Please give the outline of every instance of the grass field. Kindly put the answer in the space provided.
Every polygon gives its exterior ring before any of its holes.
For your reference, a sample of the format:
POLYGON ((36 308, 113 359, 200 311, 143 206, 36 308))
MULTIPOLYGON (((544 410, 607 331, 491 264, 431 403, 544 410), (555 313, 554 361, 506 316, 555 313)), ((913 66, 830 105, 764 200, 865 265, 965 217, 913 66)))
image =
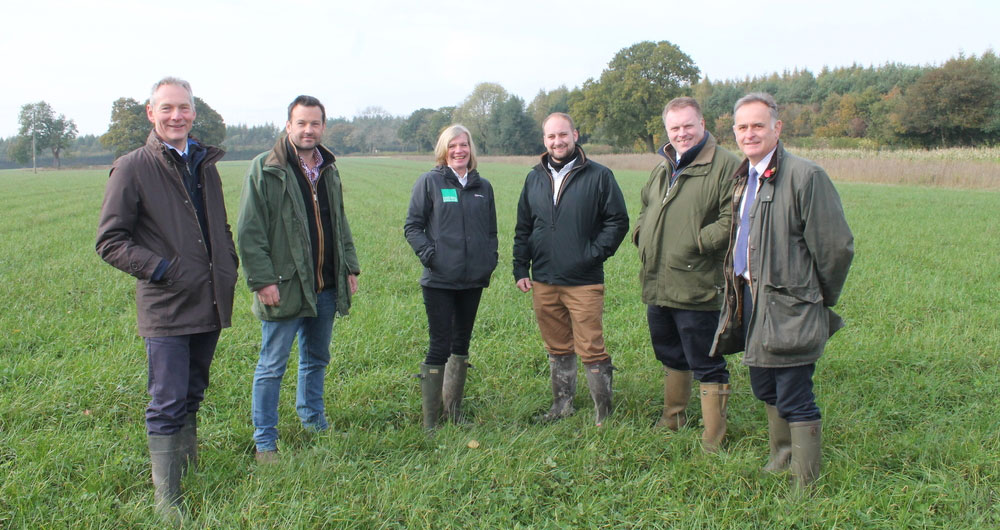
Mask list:
MULTIPOLYGON (((535 425, 530 417, 549 406, 547 362, 526 296, 515 289, 509 263, 515 205, 527 167, 486 163, 480 169, 496 189, 502 262, 483 298, 473 343, 466 402, 473 424, 445 427, 429 439, 420 428, 420 396, 415 374, 426 342, 426 324, 417 281, 421 268, 401 235, 411 183, 429 164, 405 160, 345 158, 340 163, 348 212, 364 271, 351 316, 336 322, 326 396, 332 432, 312 437, 303 432, 294 413, 294 376, 286 377, 280 406, 281 464, 258 469, 251 454, 250 385, 261 333, 244 282, 239 284, 233 326, 223 332, 201 418, 201 469, 184 480, 188 507, 198 526, 209 528, 669 528, 995 528, 1000 526, 1000 278, 1000 193, 837 182, 856 240, 855 262, 838 309, 849 325, 833 338, 816 372, 817 394, 824 416, 824 469, 812 496, 797 503, 783 479, 758 474, 768 455, 764 407, 751 395, 746 369, 731 360, 734 387, 726 446, 718 456, 701 453, 699 426, 670 435, 652 429, 662 402, 662 373, 652 356, 637 282, 638 258, 627 243, 607 263, 606 338, 616 366, 616 413, 603 429, 592 427, 592 405, 581 380, 576 416, 553 425, 535 425)), ((99 261, 92 245, 106 171, 0 172, 0 286, 5 308, 0 314, 0 528, 156 528, 144 431, 145 359, 135 325, 132 279, 99 261)), ((245 161, 221 164, 231 221, 234 225, 245 161)), ((634 220, 647 169, 617 172, 634 220)), ((688 414, 700 418, 696 400, 688 414)))

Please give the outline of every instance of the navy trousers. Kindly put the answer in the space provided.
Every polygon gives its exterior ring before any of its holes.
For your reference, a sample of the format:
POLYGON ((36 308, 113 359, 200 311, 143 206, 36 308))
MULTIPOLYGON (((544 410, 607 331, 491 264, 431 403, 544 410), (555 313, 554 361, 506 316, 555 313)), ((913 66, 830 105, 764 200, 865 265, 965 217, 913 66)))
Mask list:
POLYGON ((727 384, 729 380, 726 359, 722 356, 710 357, 709 353, 719 319, 719 311, 693 311, 650 305, 647 308, 647 318, 654 355, 665 366, 674 370, 693 371, 693 378, 701 382, 727 384))
POLYGON ((213 358, 220 330, 198 334, 166 337, 145 338, 148 363, 148 380, 147 389, 151 399, 146 410, 146 426, 148 434, 165 435, 175 434, 183 425, 185 416, 189 413, 198 411, 203 400, 205 390, 209 385, 209 368, 213 358))
MULTIPOLYGON (((815 369, 815 362, 807 365, 774 368, 750 367, 749 372, 752 390, 756 398, 777 408, 780 416, 788 422, 801 422, 821 419, 820 410, 815 402, 812 377, 815 369)), ((748 283, 744 287, 743 322, 745 338, 749 331, 748 327, 753 310, 753 304, 748 283)))

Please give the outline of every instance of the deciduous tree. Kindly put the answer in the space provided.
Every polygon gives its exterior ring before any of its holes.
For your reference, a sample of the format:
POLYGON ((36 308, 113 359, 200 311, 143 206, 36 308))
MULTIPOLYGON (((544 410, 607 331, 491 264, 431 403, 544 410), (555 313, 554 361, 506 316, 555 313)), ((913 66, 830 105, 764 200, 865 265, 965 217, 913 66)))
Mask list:
POLYGON ((590 79, 585 82, 579 97, 574 97, 570 103, 571 113, 577 121, 581 132, 592 132, 600 128, 620 147, 629 147, 637 143, 650 152, 655 151, 654 137, 662 132, 661 111, 668 101, 689 91, 692 84, 698 81, 700 72, 690 57, 669 41, 654 42, 644 41, 623 49, 615 55, 597 81, 590 79))
POLYGON ((71 145, 77 134, 77 128, 73 119, 68 119, 62 114, 56 116, 51 106, 43 100, 37 103, 26 104, 22 106, 19 116, 20 127, 19 132, 20 139, 13 144, 10 155, 20 163, 24 163, 33 156, 31 145, 33 139, 35 151, 47 149, 51 151, 56 168, 61 168, 60 154, 71 145))

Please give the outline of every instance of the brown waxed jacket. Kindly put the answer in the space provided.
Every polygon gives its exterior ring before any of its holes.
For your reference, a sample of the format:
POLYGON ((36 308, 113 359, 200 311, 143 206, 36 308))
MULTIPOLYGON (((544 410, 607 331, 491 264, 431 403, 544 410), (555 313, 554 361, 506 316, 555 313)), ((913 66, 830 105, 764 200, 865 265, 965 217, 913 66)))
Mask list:
POLYGON ((238 264, 238 259, 226 213, 221 180, 215 165, 225 152, 210 145, 200 167, 203 201, 212 255, 203 241, 201 227, 182 180, 183 166, 152 131, 145 145, 118 159, 111 168, 98 225, 96 247, 98 254, 109 264, 137 278, 136 293, 137 318, 139 334, 144 337, 164 337, 209 332, 230 326, 238 264), (160 282, 152 283, 150 279, 162 259, 171 262, 160 282))

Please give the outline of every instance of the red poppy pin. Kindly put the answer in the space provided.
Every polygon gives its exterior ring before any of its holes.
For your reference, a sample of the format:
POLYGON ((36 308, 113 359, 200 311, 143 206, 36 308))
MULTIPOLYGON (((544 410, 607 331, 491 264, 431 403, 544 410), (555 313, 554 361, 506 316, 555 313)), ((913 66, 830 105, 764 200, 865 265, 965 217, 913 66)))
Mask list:
POLYGON ((774 173, 775 169, 773 168, 768 168, 764 173, 762 178, 767 179, 771 177, 774 173))

